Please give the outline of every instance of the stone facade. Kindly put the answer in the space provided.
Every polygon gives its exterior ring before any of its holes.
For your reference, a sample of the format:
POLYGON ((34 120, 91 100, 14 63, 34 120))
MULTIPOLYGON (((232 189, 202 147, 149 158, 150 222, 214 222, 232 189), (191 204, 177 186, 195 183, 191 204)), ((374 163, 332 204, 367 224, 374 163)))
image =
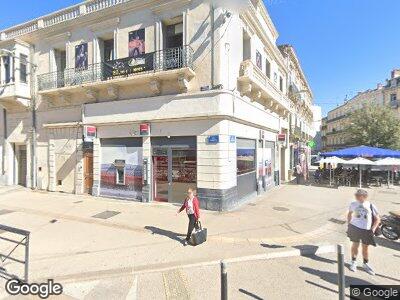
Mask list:
POLYGON ((262 1, 252 1, 242 7, 234 8, 212 5, 205 1, 194 2, 189 0, 125 1, 98 0, 85 2, 35 20, 1 31, 0 38, 0 77, 8 81, 0 86, 0 103, 5 109, 4 122, 0 123, 2 142, 2 181, 6 184, 20 184, 46 190, 80 194, 88 192, 95 196, 110 193, 118 198, 133 192, 138 193, 137 199, 144 202, 155 201, 161 185, 168 194, 168 200, 180 201, 184 194, 176 195, 174 179, 180 177, 179 187, 186 187, 189 176, 193 177, 204 208, 215 210, 229 210, 261 191, 260 186, 271 187, 289 179, 291 119, 298 121, 301 135, 307 139, 311 137, 312 115, 312 94, 293 48, 276 46, 278 34, 262 1), (175 171, 178 160, 181 165, 189 163, 178 155, 195 155, 195 175, 184 168, 175 171), (92 141, 84 143, 83 138, 88 126, 96 128, 96 135, 92 141), (252 188, 244 194, 238 188, 240 182, 250 178, 252 188), (297 97, 288 96, 293 85, 306 93, 297 97), (150 126, 150 135, 141 134, 142 125, 150 126), (278 142, 277 134, 286 134, 286 142, 278 142), (157 168, 156 159, 168 165, 157 168), (110 162, 108 155, 121 155, 110 162), (134 159, 136 164, 128 166, 130 159, 134 159), (163 149, 159 149, 161 142, 167 143, 163 149), (240 148, 240 143, 251 148, 240 148), (18 162, 22 163, 21 168, 15 167, 18 162), (122 144, 115 148, 115 142, 122 144))

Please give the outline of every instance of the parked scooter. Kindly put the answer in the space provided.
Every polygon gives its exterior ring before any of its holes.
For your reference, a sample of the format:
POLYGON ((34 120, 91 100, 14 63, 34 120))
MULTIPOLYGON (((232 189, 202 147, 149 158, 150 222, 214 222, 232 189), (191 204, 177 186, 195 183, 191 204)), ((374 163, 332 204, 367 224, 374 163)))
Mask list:
POLYGON ((386 215, 381 218, 381 225, 380 225, 383 236, 390 240, 396 240, 400 238, 400 213, 398 212, 390 212, 389 211, 390 215, 386 215))

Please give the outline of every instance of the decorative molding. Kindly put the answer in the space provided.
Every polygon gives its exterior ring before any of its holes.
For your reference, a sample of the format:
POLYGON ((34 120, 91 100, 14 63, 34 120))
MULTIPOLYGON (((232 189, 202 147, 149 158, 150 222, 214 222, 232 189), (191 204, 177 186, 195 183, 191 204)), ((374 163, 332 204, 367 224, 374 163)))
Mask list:
POLYGON ((178 76, 178 84, 181 91, 185 93, 188 91, 189 83, 189 81, 186 75, 182 74, 178 76))
POLYGON ((64 104, 71 104, 71 95, 69 93, 65 92, 61 91, 63 92, 59 92, 58 95, 59 98, 61 103, 64 104))
POLYGON ((116 99, 119 97, 119 90, 118 86, 110 84, 110 85, 107 86, 107 92, 109 97, 115 100, 116 99))
POLYGON ((159 80, 157 79, 153 79, 155 80, 151 80, 149 83, 150 88, 153 93, 153 94, 158 95, 160 95, 161 91, 161 84, 159 80))
POLYGON ((112 27, 117 27, 120 22, 120 17, 116 17, 105 21, 89 25, 88 28, 89 29, 93 32, 100 32, 106 30, 115 29, 112 27))
POLYGON ((260 90, 255 90, 251 92, 251 101, 259 101, 261 99, 262 93, 260 90))
POLYGON ((96 89, 90 88, 86 88, 85 90, 85 94, 88 100, 91 100, 96 101, 98 97, 98 91, 96 89))

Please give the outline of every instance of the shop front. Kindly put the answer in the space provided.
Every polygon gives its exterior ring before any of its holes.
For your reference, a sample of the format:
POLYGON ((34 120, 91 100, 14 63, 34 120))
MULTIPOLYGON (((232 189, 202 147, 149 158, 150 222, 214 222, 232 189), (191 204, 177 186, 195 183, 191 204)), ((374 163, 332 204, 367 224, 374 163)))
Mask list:
POLYGON ((186 195, 188 187, 196 188, 197 182, 197 162, 196 137, 154 137, 151 138, 152 150, 153 174, 153 201, 182 203, 186 195))
POLYGON ((237 138, 237 184, 238 198, 241 199, 251 195, 257 191, 257 181, 256 158, 256 140, 237 138))

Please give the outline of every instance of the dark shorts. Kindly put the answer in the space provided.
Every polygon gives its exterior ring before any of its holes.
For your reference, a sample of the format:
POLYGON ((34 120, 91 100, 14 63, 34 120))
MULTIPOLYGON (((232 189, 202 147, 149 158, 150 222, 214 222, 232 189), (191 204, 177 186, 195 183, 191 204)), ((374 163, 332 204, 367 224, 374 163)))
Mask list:
POLYGON ((367 230, 359 228, 351 224, 348 225, 347 235, 352 242, 358 243, 362 242, 362 244, 367 245, 371 245, 376 246, 376 245, 373 232, 371 230, 367 230))

